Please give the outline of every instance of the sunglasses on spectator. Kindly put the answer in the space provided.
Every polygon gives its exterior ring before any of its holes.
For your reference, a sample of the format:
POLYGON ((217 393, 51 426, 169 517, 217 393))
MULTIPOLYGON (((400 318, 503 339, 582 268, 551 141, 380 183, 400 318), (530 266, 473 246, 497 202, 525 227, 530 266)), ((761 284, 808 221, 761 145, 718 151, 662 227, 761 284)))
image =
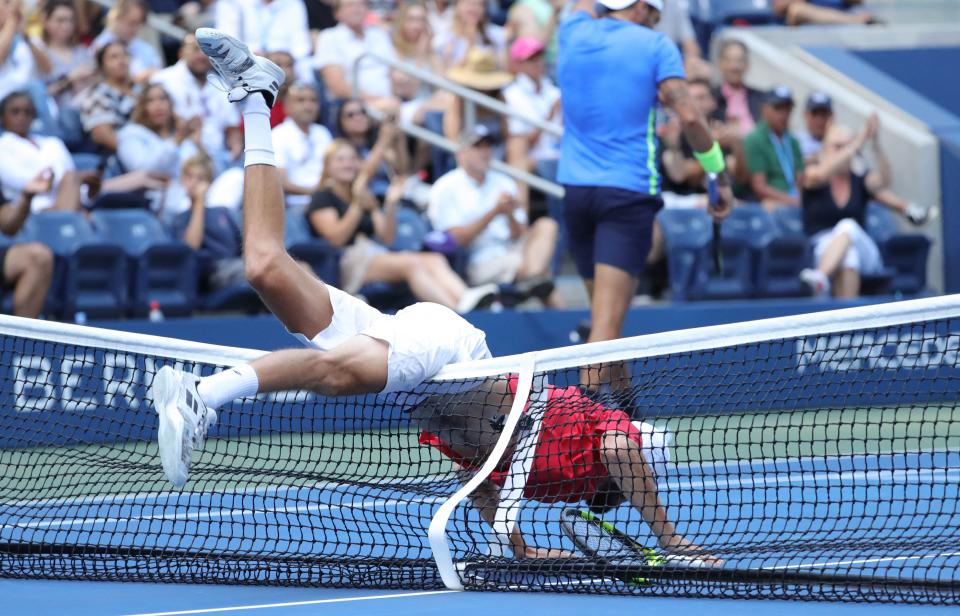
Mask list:
POLYGON ((366 116, 367 114, 364 109, 358 109, 356 110, 349 110, 344 112, 344 118, 350 119, 359 116, 366 116))

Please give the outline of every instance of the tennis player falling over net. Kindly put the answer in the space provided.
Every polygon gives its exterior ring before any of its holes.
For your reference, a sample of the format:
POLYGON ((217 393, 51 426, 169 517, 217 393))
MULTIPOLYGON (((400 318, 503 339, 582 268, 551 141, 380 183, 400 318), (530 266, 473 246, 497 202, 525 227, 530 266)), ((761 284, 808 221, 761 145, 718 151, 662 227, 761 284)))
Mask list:
MULTIPOLYGON (((228 100, 242 106, 245 142, 243 211, 244 215, 244 258, 247 279, 270 310, 291 333, 312 349, 282 350, 203 379, 165 366, 155 376, 150 393, 159 416, 159 447, 164 470, 171 483, 182 486, 187 480, 193 451, 201 445, 219 407, 235 399, 260 393, 300 389, 331 396, 410 390, 431 377, 447 364, 490 357, 484 334, 447 307, 432 303, 417 303, 390 317, 319 279, 296 263, 284 249, 284 199, 274 157, 269 116, 285 73, 266 58, 254 56, 245 44, 214 29, 202 28, 196 31, 196 39, 227 91, 228 100)), ((343 225, 363 212, 351 206, 341 219, 343 225)))
MULTIPOLYGON (((578 387, 563 388, 546 385, 546 404, 533 450, 521 454, 530 457, 522 494, 524 498, 548 503, 584 501, 593 513, 603 514, 627 502, 638 511, 663 549, 672 554, 691 557, 687 564, 717 566, 723 562, 678 533, 659 497, 654 469, 669 460, 668 437, 665 432, 639 421, 634 421, 623 411, 606 407, 583 394, 578 387)), ((453 461, 466 481, 492 453, 516 394, 518 378, 489 380, 470 391, 432 396, 420 403, 410 414, 420 428, 420 443, 437 449, 453 461)), ((486 522, 493 526, 503 486, 512 472, 518 438, 516 434, 494 472, 470 495, 472 504, 486 522)), ((562 558, 572 555, 566 551, 529 546, 516 527, 507 539, 515 556, 531 558, 562 558)))

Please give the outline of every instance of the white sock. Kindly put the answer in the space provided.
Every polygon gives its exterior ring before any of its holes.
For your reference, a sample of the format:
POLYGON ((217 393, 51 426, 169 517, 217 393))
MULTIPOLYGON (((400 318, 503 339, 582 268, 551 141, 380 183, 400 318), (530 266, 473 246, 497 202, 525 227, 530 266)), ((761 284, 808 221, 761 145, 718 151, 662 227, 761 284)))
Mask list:
POLYGON ((259 386, 258 377, 250 364, 242 364, 208 377, 201 378, 196 388, 205 405, 214 409, 218 409, 225 404, 239 398, 252 396, 258 393, 259 386))
POLYGON ((244 126, 245 149, 244 166, 263 165, 276 166, 272 141, 272 134, 270 124, 270 111, 261 92, 254 92, 247 95, 241 103, 244 126))

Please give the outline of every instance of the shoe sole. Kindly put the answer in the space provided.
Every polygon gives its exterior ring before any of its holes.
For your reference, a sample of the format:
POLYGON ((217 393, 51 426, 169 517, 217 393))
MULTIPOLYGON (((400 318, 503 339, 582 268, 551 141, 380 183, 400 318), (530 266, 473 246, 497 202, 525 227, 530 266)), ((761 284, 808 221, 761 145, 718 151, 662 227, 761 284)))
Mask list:
POLYGON ((182 468, 182 437, 184 426, 184 421, 177 408, 176 398, 177 388, 177 375, 170 367, 162 367, 155 376, 151 389, 151 397, 159 417, 158 440, 159 451, 162 465, 165 473, 169 481, 177 487, 186 484, 187 474, 182 468))
POLYGON ((211 28, 198 28, 195 35, 202 52, 208 56, 214 69, 222 78, 226 79, 211 55, 214 49, 204 49, 204 45, 199 43, 201 39, 220 41, 227 41, 231 45, 244 50, 247 55, 252 58, 255 65, 266 72, 277 83, 277 87, 285 81, 286 75, 280 67, 268 59, 254 54, 246 44, 231 36, 211 28))

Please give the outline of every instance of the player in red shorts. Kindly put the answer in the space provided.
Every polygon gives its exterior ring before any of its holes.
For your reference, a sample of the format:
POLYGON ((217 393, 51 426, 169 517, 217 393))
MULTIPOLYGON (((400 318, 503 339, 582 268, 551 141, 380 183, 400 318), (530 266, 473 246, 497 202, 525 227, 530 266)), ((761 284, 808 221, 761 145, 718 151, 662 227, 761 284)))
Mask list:
MULTIPOLYGON (((709 565, 718 565, 722 562, 678 534, 660 500, 651 463, 666 461, 666 442, 644 442, 663 438, 662 433, 641 430, 645 425, 634 421, 623 411, 607 408, 586 396, 576 387, 563 388, 548 386, 548 398, 524 491, 524 498, 545 502, 586 502, 593 512, 602 513, 628 500, 639 512, 657 538, 659 546, 670 553, 691 555, 709 565)), ((491 453, 516 392, 517 378, 490 380, 472 391, 426 399, 410 415, 421 426, 420 443, 436 448, 453 461, 468 476, 477 470, 491 453)), ((492 525, 499 503, 499 491, 506 479, 516 443, 516 436, 497 468, 471 495, 472 502, 485 521, 492 525)), ((526 557, 565 557, 571 554, 555 549, 545 549, 528 546, 518 530, 514 530, 510 542, 515 555, 526 557)))

